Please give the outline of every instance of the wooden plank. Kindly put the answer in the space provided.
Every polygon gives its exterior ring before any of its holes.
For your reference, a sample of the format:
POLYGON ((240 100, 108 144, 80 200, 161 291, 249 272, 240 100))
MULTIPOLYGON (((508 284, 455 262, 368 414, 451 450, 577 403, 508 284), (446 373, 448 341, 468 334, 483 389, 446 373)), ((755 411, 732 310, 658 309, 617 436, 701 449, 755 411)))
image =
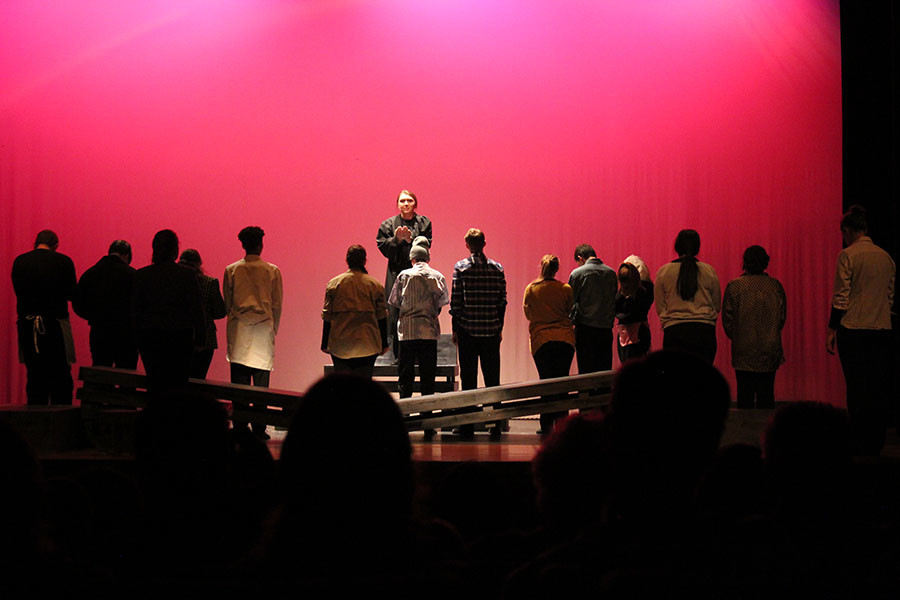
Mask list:
MULTIPOLYGON (((398 377, 398 367, 395 365, 377 365, 373 367, 373 373, 374 377, 398 377)), ((455 378, 458 374, 458 367, 455 365, 439 366, 436 369, 436 378, 443 378, 451 380, 455 378)), ((334 366, 330 364, 324 366, 324 372, 326 375, 334 372, 334 366)), ((420 374, 418 364, 415 368, 415 375, 417 378, 420 374)))
POLYGON ((551 412, 562 412, 574 409, 586 410, 605 407, 609 405, 610 393, 593 396, 582 396, 572 395, 566 399, 549 402, 534 401, 511 404, 503 404, 500 408, 488 406, 474 412, 447 414, 439 413, 428 416, 415 416, 405 419, 408 430, 436 429, 467 424, 475 424, 551 412))
POLYGON ((452 392, 399 400, 398 405, 403 414, 407 414, 444 409, 461 408, 482 404, 490 404, 530 397, 573 392, 571 391, 585 392, 596 389, 606 391, 610 390, 614 376, 614 371, 602 372, 502 385, 494 387, 452 392))

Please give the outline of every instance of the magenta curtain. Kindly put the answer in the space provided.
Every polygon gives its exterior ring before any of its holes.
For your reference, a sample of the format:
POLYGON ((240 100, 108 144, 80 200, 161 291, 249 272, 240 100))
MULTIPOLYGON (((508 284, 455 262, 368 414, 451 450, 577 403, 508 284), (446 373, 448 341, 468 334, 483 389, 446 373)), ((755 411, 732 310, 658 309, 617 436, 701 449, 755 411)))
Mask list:
MULTIPOLYGON (((266 229, 264 258, 282 267, 285 285, 285 311, 277 342, 272 387, 303 390, 319 376, 328 358, 319 351, 323 285, 342 269, 346 247, 357 242, 368 248, 370 273, 382 279, 386 263, 373 245, 378 224, 394 213, 398 190, 413 189, 434 225, 433 266, 450 278, 454 262, 464 256, 463 234, 471 226, 486 231, 486 253, 506 266, 510 306, 502 346, 502 381, 536 379, 520 301, 545 252, 558 254, 567 277, 575 244, 587 241, 613 266, 635 252, 655 271, 674 256, 672 245, 678 229, 696 228, 702 237, 701 259, 715 266, 723 285, 739 274, 745 246, 761 243, 772 255, 770 273, 784 283, 788 297, 786 361, 777 378, 777 398, 844 402, 838 363, 823 350, 841 204, 841 83, 838 3, 824 0, 534 1, 493 0, 346 2, 268 0, 129 2, 94 0, 47 3, 11 0, 0 4, 0 150, 0 260, 8 273, 0 295, 0 403, 24 403, 24 368, 17 363, 10 266, 16 254, 29 250, 38 229, 53 228, 81 274, 119 237, 133 242, 136 267, 149 263, 151 236, 161 227, 177 230, 184 248, 197 247, 213 277, 243 254, 235 234, 246 224, 266 229)), ((80 365, 89 363, 87 324, 73 316, 80 365)), ((733 381, 729 347, 720 327, 718 366, 733 381)), ((223 348, 214 357, 210 378, 228 379, 223 348)), ((653 314, 654 348, 661 344, 661 331, 653 314)))

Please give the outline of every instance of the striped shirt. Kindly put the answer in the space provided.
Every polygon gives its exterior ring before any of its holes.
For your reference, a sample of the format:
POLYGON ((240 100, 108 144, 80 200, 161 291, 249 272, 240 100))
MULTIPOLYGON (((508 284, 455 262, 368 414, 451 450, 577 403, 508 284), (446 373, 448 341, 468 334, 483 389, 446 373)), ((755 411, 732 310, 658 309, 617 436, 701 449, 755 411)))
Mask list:
POLYGON ((410 340, 437 340, 440 335, 440 326, 438 318, 442 307, 450 302, 448 290, 444 276, 425 262, 418 262, 410 268, 401 271, 391 291, 389 304, 399 309, 398 334, 399 341, 410 340))
POLYGON ((502 331, 507 303, 505 276, 501 265, 479 253, 457 262, 454 268, 452 284, 451 305, 452 325, 454 333, 461 330, 474 337, 488 337, 498 335, 502 331))

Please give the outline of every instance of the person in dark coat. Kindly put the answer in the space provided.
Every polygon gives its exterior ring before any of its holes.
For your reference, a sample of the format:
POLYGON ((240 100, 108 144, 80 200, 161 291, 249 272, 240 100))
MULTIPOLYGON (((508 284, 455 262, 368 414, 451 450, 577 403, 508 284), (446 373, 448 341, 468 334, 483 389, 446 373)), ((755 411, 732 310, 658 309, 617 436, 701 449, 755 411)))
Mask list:
POLYGON ((131 306, 135 269, 131 267, 132 251, 130 244, 124 240, 115 240, 109 247, 108 254, 83 273, 77 285, 73 306, 74 312, 90 323, 90 348, 93 365, 130 369, 136 369, 138 357, 137 345, 132 327, 131 306))
POLYGON ((175 263, 178 253, 178 238, 173 230, 160 230, 153 238, 152 264, 136 271, 132 301, 135 329, 141 358, 148 377, 148 387, 151 391, 158 392, 183 386, 189 378, 192 354, 195 346, 202 346, 205 334, 205 326, 199 286, 194 270, 175 263))
MULTIPOLYGON (((389 297, 397 278, 402 271, 411 268, 409 253, 414 243, 420 236, 427 239, 427 247, 431 248, 432 236, 432 224, 429 218, 416 213, 418 205, 416 194, 404 189, 398 196, 397 203, 399 214, 383 221, 379 228, 376 238, 377 248, 388 260, 385 282, 385 301, 389 302, 389 297)), ((400 310, 389 306, 388 323, 388 337, 395 359, 399 358, 399 339, 397 335, 397 324, 400 310)))
POLYGON ((195 349, 192 357, 191 378, 206 379, 207 374, 215 351, 218 347, 215 320, 224 318, 226 314, 226 308, 220 288, 218 279, 205 274, 202 268, 202 259, 197 249, 187 249, 181 253, 179 264, 189 267, 195 271, 200 288, 205 320, 204 341, 203 345, 195 349))

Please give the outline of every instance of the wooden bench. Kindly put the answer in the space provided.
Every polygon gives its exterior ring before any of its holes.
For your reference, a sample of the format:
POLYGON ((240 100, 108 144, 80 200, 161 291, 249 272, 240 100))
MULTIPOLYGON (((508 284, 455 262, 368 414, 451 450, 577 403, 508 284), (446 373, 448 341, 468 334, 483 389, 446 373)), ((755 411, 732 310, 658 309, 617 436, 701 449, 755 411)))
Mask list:
MULTIPOLYGON (((253 422, 282 427, 288 427, 302 399, 302 394, 297 392, 215 381, 190 379, 187 388, 189 392, 202 394, 230 404, 232 419, 245 422, 253 422)), ((145 407, 147 402, 147 376, 138 371, 105 367, 80 367, 79 378, 83 383, 76 396, 81 400, 83 417, 87 421, 93 418, 102 410, 119 409, 139 409, 145 407)))

